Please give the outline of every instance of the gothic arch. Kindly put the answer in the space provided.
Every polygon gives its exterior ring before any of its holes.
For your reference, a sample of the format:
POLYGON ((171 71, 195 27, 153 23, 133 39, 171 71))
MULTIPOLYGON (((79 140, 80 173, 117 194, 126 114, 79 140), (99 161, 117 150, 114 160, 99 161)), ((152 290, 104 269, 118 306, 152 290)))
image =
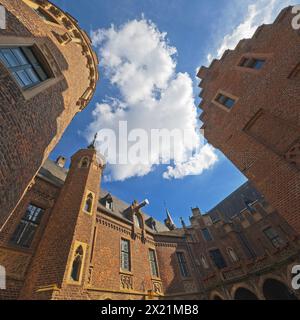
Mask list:
POLYGON ((231 296, 233 300, 259 300, 259 295, 257 294, 257 290, 254 288, 245 283, 243 283, 233 286, 232 290, 231 291, 231 296))
POLYGON ((262 289, 263 294, 266 300, 298 300, 297 296, 292 291, 287 284, 283 281, 281 281, 271 277, 269 277, 264 281, 262 289))
POLYGON ((86 156, 84 157, 80 160, 79 167, 82 168, 88 168, 90 163, 90 161, 89 157, 86 156))
POLYGON ((222 294, 221 294, 217 291, 213 291, 210 295, 210 300, 226 300, 222 294))

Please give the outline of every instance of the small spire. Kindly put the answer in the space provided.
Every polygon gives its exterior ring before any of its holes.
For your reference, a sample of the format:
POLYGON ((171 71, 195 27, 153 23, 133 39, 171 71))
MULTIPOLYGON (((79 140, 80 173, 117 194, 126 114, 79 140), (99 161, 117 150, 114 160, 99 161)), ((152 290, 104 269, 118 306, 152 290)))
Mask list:
POLYGON ((186 225, 182 217, 180 217, 180 220, 183 228, 185 229, 186 227, 186 225))
POLYGON ((169 230, 173 231, 172 230, 176 229, 176 226, 174 222, 168 209, 166 207, 166 210, 167 218, 164 220, 165 224, 169 229, 169 230))
POLYGON ((94 136, 94 138, 92 142, 88 147, 88 149, 95 149, 95 145, 98 134, 98 132, 96 132, 94 136))

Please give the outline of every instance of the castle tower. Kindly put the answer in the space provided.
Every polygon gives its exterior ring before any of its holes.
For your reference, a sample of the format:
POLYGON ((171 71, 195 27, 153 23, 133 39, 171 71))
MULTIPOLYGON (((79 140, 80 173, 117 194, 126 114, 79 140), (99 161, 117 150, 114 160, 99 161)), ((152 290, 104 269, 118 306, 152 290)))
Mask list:
POLYGON ((0 0, 0 5, 4 6, 6 19, 6 29, 0 31, 0 154, 0 233, 36 174, 53 149, 76 114, 86 107, 93 95, 98 77, 98 60, 92 49, 91 43, 86 33, 81 30, 75 19, 47 0, 0 0))
POLYGON ((100 189, 100 182, 102 173, 104 166, 104 162, 102 158, 98 156, 92 144, 88 149, 83 149, 74 154, 71 160, 71 165, 65 183, 61 190, 56 203, 54 207, 43 237, 39 245, 22 292, 20 298, 53 299, 58 297, 65 298, 69 297, 74 298, 78 297, 81 288, 88 283, 91 257, 93 249, 94 229, 100 189))
POLYGON ((300 217, 299 213, 300 201, 300 107, 300 42, 299 31, 293 29, 292 24, 293 17, 291 6, 282 11, 273 24, 259 27, 252 38, 240 41, 234 50, 227 50, 219 60, 214 60, 208 68, 203 67, 199 70, 198 77, 202 79, 199 86, 203 89, 200 95, 202 101, 199 107, 203 110, 201 118, 206 139, 215 147, 221 150, 255 186, 266 198, 269 203, 279 212, 296 231, 300 233, 300 217))

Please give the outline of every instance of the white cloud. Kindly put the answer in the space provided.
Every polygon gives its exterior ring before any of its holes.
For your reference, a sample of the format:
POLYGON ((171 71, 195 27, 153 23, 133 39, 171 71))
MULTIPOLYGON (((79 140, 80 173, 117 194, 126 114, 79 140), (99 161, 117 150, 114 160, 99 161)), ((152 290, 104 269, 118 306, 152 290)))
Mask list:
MULTIPOLYGON (((200 144, 199 126, 197 120, 197 113, 193 93, 193 83, 188 73, 176 73, 176 62, 174 58, 177 49, 171 46, 166 39, 166 34, 159 31, 154 24, 144 19, 138 20, 133 20, 118 28, 114 26, 108 29, 100 29, 93 32, 92 37, 93 43, 99 48, 100 63, 108 79, 120 95, 120 99, 111 99, 97 104, 93 114, 93 122, 89 125, 87 138, 91 139, 91 134, 104 128, 111 129, 118 134, 119 121, 128 121, 128 132, 136 128, 142 128, 150 135, 151 129, 166 129, 170 130, 177 129, 188 131, 187 144, 177 144, 172 151, 176 152, 175 167, 169 167, 168 171, 164 174, 164 178, 180 178, 188 175, 201 174, 203 170, 210 168, 218 160, 212 147, 200 148, 196 154, 189 156, 200 144)), ((136 176, 143 176, 154 170, 155 166, 163 156, 165 150, 154 151, 149 149, 150 153, 150 162, 137 165, 124 164, 108 165, 109 173, 106 179, 117 180, 123 180, 136 176)), ((124 146, 127 142, 126 137, 121 136, 116 144, 124 146)), ((108 164, 112 159, 107 154, 108 164)), ((96 147, 101 151, 101 144, 96 147)))
MULTIPOLYGON (((231 33, 225 35, 217 49, 215 53, 209 53, 207 56, 207 62, 210 63, 214 57, 220 58, 227 49, 234 49, 240 40, 247 38, 251 38, 255 32, 258 27, 263 24, 268 24, 273 22, 276 17, 279 13, 281 9, 291 4, 291 1, 285 0, 258 0, 254 1, 252 0, 248 5, 247 9, 247 13, 243 22, 238 25, 233 25, 233 29, 231 33)), ((241 5, 245 6, 245 1, 238 1, 241 5)))
POLYGON ((169 179, 174 178, 178 179, 183 177, 187 175, 200 175, 203 171, 208 169, 215 164, 216 161, 218 160, 215 151, 212 146, 207 144, 202 148, 201 148, 200 152, 191 158, 186 162, 180 163, 173 167, 169 166, 168 171, 163 174, 164 178, 169 179))

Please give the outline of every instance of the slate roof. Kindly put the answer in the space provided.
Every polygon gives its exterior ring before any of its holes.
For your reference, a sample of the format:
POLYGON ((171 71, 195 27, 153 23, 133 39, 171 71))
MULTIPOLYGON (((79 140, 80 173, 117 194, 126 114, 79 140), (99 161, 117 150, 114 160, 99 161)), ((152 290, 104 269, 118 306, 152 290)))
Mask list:
MULTIPOLYGON (((37 175, 42 178, 51 182, 60 187, 62 186, 65 180, 67 175, 68 169, 62 168, 57 165, 53 160, 47 159, 37 175)), ((107 209, 101 200, 106 197, 110 193, 101 188, 100 193, 100 197, 99 201, 98 206, 101 209, 116 217, 127 222, 131 221, 122 213, 131 205, 110 194, 113 200, 113 210, 107 209)), ((155 230, 146 225, 146 230, 159 233, 162 232, 169 232, 169 230, 164 224, 157 220, 151 217, 141 210, 140 211, 144 217, 145 221, 150 221, 150 217, 155 224, 155 230)))
POLYGON ((230 220, 234 216, 238 214, 246 208, 245 199, 249 200, 249 202, 262 201, 265 199, 253 186, 250 181, 248 181, 232 193, 215 207, 206 214, 210 215, 213 221, 218 221, 221 217, 226 220, 230 220))

